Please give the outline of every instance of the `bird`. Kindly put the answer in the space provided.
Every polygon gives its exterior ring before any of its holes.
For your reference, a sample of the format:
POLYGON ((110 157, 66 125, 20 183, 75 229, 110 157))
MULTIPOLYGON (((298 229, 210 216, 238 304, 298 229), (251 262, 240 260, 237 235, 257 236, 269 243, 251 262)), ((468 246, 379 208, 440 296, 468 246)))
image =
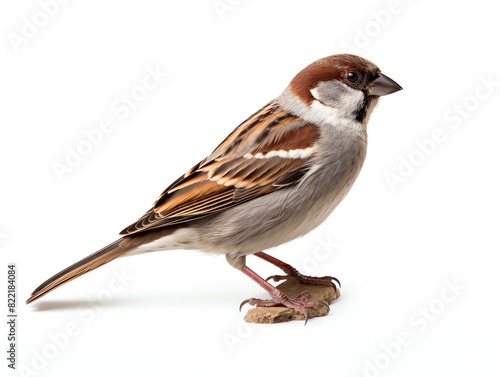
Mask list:
POLYGON ((269 282, 290 278, 300 283, 337 286, 339 280, 330 276, 314 277, 301 274, 297 269, 264 251, 303 236, 317 227, 329 216, 350 190, 362 167, 367 151, 367 125, 372 112, 380 97, 399 91, 402 87, 386 75, 371 61, 352 54, 336 54, 319 59, 302 69, 290 82, 283 92, 241 123, 204 159, 199 162, 165 189, 147 212, 134 223, 122 230, 117 240, 59 272, 37 287, 27 301, 27 305, 66 283, 120 257, 173 249, 198 250, 204 252, 225 255, 227 262, 257 283, 270 295, 270 299, 251 298, 241 303, 259 306, 285 306, 303 314, 307 323, 308 311, 325 303, 310 301, 307 291, 292 299, 269 282), (246 257, 251 255, 261 258, 284 271, 285 275, 274 275, 265 280, 246 265, 246 257))

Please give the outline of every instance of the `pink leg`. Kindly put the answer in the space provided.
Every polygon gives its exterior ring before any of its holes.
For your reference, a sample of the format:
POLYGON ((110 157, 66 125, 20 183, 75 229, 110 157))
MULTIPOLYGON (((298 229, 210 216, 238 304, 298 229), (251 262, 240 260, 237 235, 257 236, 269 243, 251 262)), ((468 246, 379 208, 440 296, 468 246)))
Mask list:
POLYGON ((309 295, 307 292, 303 292, 297 297, 293 299, 288 298, 285 293, 273 286, 245 265, 240 270, 257 283, 270 294, 271 298, 270 300, 266 300, 253 298, 246 300, 241 303, 240 308, 247 303, 251 305, 262 306, 273 306, 282 305, 295 310, 304 315, 306 324, 308 320, 308 313, 307 308, 317 308, 322 305, 329 307, 325 302, 308 301, 309 295))
POLYGON ((302 284, 323 285, 333 286, 333 288, 337 289, 336 282, 340 288, 341 285, 340 282, 337 278, 329 276, 319 277, 315 277, 303 275, 296 269, 292 266, 286 263, 263 252, 258 252, 252 255, 254 255, 278 267, 284 271, 287 275, 274 275, 267 278, 266 281, 272 280, 276 282, 285 279, 289 277, 302 284))

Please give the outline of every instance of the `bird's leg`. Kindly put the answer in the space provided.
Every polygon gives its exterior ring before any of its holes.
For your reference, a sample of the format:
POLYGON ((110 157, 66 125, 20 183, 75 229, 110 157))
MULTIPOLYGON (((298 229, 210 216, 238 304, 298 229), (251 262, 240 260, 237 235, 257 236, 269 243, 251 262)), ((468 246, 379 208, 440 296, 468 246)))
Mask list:
POLYGON ((229 263, 234 267, 242 271, 246 275, 256 282, 265 290, 270 294, 271 298, 269 300, 253 298, 243 301, 240 305, 240 311, 243 305, 247 304, 258 306, 276 306, 281 305, 292 309, 304 315, 306 324, 308 319, 308 308, 318 308, 321 304, 329 308, 329 307, 325 302, 309 301, 309 292, 304 292, 295 298, 290 298, 283 292, 272 285, 248 267, 245 264, 245 257, 238 257, 234 258, 228 255, 226 257, 229 263))
POLYGON ((322 285, 332 286, 335 290, 337 289, 336 282, 340 288, 340 282, 337 278, 329 276, 320 277, 316 277, 308 276, 302 274, 296 269, 292 266, 286 263, 263 252, 258 252, 254 254, 254 255, 278 267, 284 271, 286 275, 273 275, 267 278, 266 281, 272 280, 276 282, 290 277, 299 283, 303 284, 322 285))
POLYGON ((285 293, 273 286, 248 267, 244 266, 241 271, 248 276, 266 290, 272 298, 268 300, 263 299, 251 298, 243 301, 240 305, 240 309, 247 303, 251 305, 268 307, 281 305, 292 309, 304 315, 306 324, 308 320, 308 308, 318 308, 322 305, 330 308, 326 303, 317 301, 309 301, 310 296, 308 292, 303 292, 295 298, 289 298, 285 293))

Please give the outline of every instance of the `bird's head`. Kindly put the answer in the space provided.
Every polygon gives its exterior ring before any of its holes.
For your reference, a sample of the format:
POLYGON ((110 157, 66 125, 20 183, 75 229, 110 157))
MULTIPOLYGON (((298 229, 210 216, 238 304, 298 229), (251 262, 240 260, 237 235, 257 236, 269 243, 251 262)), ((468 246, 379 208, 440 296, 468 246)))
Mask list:
POLYGON ((341 119, 366 124, 372 111, 380 96, 390 94, 403 89, 400 85, 382 73, 376 65, 369 61, 356 55, 340 54, 326 57, 312 63, 297 74, 292 80, 288 88, 288 93, 305 106, 301 106, 308 114, 319 118, 318 121, 337 122, 341 119))

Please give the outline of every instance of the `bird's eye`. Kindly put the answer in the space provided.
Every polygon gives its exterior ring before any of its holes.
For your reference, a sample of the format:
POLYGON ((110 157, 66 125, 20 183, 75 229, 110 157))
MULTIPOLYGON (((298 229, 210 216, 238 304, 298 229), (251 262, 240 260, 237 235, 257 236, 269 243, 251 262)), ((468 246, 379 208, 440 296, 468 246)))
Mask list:
POLYGON ((359 72, 355 71, 349 71, 346 75, 345 77, 349 84, 350 84, 354 87, 358 87, 357 88, 361 86, 363 81, 363 77, 359 72))

